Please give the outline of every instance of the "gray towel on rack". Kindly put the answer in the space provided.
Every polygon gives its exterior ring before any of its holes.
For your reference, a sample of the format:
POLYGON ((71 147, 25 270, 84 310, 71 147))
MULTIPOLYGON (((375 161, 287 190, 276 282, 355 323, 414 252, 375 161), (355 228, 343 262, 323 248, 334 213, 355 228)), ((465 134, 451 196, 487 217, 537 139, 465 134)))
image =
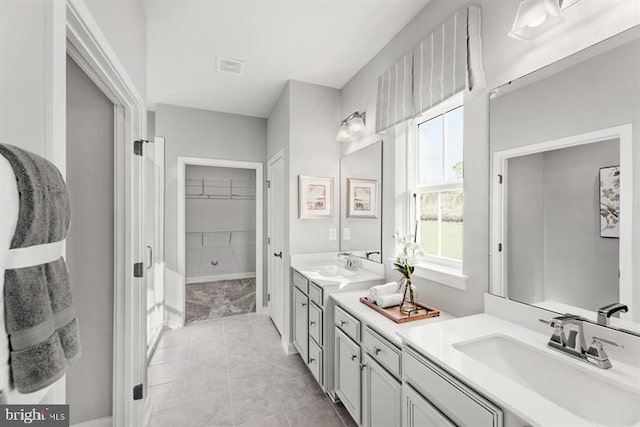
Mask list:
MULTIPOLYGON (((80 355, 78 325, 73 306, 73 298, 69 282, 68 272, 64 259, 59 259, 45 264, 15 269, 6 270, 4 292, 5 320, 11 348, 10 362, 14 386, 22 393, 30 393, 49 386, 63 376, 68 363, 77 359, 80 355)), ((70 207, 68 193, 63 179, 57 168, 44 158, 16 147, 0 144, 0 152, 9 162, 16 177, 19 196, 19 218, 11 244, 11 249, 22 248, 61 241, 67 236, 70 220, 70 207)))

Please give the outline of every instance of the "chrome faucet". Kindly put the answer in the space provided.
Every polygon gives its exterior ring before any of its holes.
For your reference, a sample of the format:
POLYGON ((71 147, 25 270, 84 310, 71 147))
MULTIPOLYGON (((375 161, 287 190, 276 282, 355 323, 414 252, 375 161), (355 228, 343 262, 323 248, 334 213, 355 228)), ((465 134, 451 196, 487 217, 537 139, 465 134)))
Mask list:
POLYGON ((338 257, 346 257, 345 266, 346 269, 353 270, 357 270, 357 269, 359 265, 358 260, 352 253, 348 252, 340 252, 339 254, 338 252, 338 257))
POLYGON ((556 317, 549 321, 538 319, 542 322, 550 325, 553 329, 553 333, 548 343, 549 346, 573 357, 602 369, 608 369, 612 366, 608 356, 605 351, 603 344, 612 345, 618 347, 623 347, 611 341, 594 336, 590 345, 587 348, 585 337, 583 324, 585 319, 575 315, 568 314, 556 317))
POLYGON ((597 324, 604 326, 610 326, 610 319, 612 315, 618 312, 622 312, 624 313, 628 312, 628 306, 623 304, 617 303, 613 303, 608 305, 607 305, 598 309, 597 324))

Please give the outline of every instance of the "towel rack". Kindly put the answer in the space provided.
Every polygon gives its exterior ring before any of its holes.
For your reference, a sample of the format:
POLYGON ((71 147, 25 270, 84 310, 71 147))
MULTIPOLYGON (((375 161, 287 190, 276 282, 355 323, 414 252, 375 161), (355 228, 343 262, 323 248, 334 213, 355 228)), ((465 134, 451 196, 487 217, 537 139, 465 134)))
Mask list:
POLYGON ((190 199, 217 200, 255 200, 255 183, 242 180, 237 180, 234 188, 234 179, 222 180, 209 180, 205 178, 188 178, 185 183, 185 188, 195 187, 199 187, 199 194, 190 193, 186 192, 185 198, 190 199), (224 194, 207 194, 206 188, 216 188, 221 189, 224 194), (239 194, 237 190, 243 188, 253 190, 253 194, 239 194), (199 182, 196 184, 190 184, 190 182, 195 182, 199 182), (210 185, 211 182, 215 184, 210 185))

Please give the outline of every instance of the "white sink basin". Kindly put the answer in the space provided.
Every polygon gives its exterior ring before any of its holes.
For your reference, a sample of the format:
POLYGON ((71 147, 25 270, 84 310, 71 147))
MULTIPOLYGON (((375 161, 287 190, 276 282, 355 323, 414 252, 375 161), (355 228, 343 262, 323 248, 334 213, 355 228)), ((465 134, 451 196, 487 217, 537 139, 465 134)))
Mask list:
POLYGON ((333 264, 329 264, 325 265, 319 265, 310 267, 309 270, 319 274, 319 275, 330 278, 332 277, 341 276, 345 277, 354 276, 356 273, 343 267, 333 264))
MULTIPOLYGON (((480 338, 454 344, 456 349, 500 374, 513 380, 587 421, 601 425, 630 426, 640 422, 640 394, 636 391, 589 371, 589 365, 580 370, 571 359, 566 361, 555 357, 537 348, 504 335, 491 335, 480 338)), ((559 357, 569 357, 564 354, 559 357)))

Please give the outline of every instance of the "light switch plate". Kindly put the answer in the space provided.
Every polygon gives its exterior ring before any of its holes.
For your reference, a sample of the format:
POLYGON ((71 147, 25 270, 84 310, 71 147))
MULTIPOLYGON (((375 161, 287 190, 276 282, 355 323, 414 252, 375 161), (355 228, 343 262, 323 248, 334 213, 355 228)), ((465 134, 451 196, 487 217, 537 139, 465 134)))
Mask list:
POLYGON ((350 240, 351 236, 351 232, 350 228, 344 228, 343 231, 343 236, 342 236, 344 240, 350 240))
POLYGON ((334 241, 337 240, 337 232, 336 228, 330 228, 329 231, 329 239, 330 241, 334 241))

